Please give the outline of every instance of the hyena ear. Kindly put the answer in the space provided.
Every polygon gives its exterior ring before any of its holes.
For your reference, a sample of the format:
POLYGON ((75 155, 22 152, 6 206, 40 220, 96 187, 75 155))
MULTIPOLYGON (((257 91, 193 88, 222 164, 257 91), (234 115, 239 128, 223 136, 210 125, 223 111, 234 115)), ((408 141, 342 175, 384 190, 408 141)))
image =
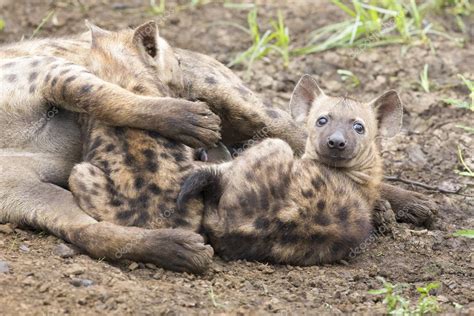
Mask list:
POLYGON ((85 23, 88 28, 89 28, 91 35, 91 40, 92 46, 96 45, 99 38, 109 35, 111 33, 108 31, 103 29, 92 23, 87 20, 85 20, 85 23))
POLYGON ((147 54, 153 58, 157 56, 159 49, 159 32, 157 24, 153 21, 150 21, 137 27, 134 31, 133 40, 134 44, 138 46, 143 48, 147 54))
POLYGON ((312 105, 315 99, 320 96, 324 95, 324 93, 317 84, 316 80, 309 75, 305 74, 301 78, 294 89, 290 101, 290 112, 294 120, 298 123, 302 123, 306 121, 308 115, 312 105))
POLYGON ((378 123, 378 127, 379 135, 386 137, 392 137, 396 135, 400 130, 402 125, 403 107, 401 101, 397 92, 393 90, 390 90, 369 103, 374 108, 376 112, 376 116, 378 123))

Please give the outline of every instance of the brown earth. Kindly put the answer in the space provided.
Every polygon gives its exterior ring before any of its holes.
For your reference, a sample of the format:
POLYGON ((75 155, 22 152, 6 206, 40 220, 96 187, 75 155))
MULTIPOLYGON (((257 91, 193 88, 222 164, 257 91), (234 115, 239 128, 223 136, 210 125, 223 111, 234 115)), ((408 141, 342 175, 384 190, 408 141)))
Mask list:
MULTIPOLYGON (((115 264, 94 260, 83 254, 76 254, 69 258, 59 257, 57 248, 61 241, 44 233, 17 229, 11 231, 8 226, 0 226, 0 314, 107 314, 177 314, 304 313, 308 314, 349 312, 382 313, 384 308, 380 297, 368 294, 368 290, 382 287, 375 276, 381 276, 394 283, 409 283, 404 295, 414 303, 418 296, 414 287, 434 281, 442 282, 436 294, 444 312, 474 313, 473 240, 452 237, 453 232, 462 228, 473 228, 474 191, 472 178, 460 176, 454 171, 462 169, 456 154, 458 146, 463 149, 466 163, 473 167, 474 145, 473 136, 456 125, 473 126, 474 112, 443 104, 440 100, 449 97, 467 100, 468 90, 459 83, 458 73, 474 78, 473 20, 465 19, 470 34, 457 33, 450 17, 442 16, 435 19, 447 27, 452 37, 466 37, 465 47, 459 47, 451 40, 433 37, 432 46, 416 44, 407 47, 395 46, 365 50, 353 58, 351 49, 341 49, 292 59, 287 69, 276 55, 257 62, 247 75, 244 67, 235 67, 235 71, 244 78, 250 87, 278 106, 285 107, 297 79, 304 73, 313 74, 329 94, 351 94, 366 101, 390 88, 398 89, 406 107, 403 133, 384 144, 387 174, 423 182, 437 188, 459 191, 456 195, 415 187, 411 188, 429 195, 442 206, 435 230, 425 230, 398 223, 391 233, 371 243, 356 258, 333 265, 306 267, 277 266, 250 262, 224 262, 217 257, 208 274, 198 276, 168 272, 148 265, 124 263, 115 264), (424 93, 417 82, 424 63, 430 64, 429 75, 434 87, 432 93, 424 93), (362 80, 358 88, 351 88, 340 79, 336 69, 349 69, 362 80), (463 304, 462 310, 454 310, 453 303, 463 304)), ((175 1, 167 1, 168 7, 162 16, 152 16, 148 11, 148 1, 78 1, 2 0, 0 4, 0 17, 6 21, 5 31, 0 31, 0 43, 28 38, 51 9, 55 9, 54 17, 39 31, 39 36, 58 36, 85 31, 84 19, 88 19, 106 28, 117 29, 136 25, 150 19, 157 19, 162 24, 162 34, 173 44, 212 55, 226 63, 250 45, 248 35, 222 21, 246 25, 246 11, 224 8, 222 4, 214 3, 194 8, 177 8, 175 1)), ((266 21, 275 16, 278 8, 282 9, 295 47, 302 46, 311 30, 344 18, 333 6, 322 1, 260 2, 259 20, 266 21)))

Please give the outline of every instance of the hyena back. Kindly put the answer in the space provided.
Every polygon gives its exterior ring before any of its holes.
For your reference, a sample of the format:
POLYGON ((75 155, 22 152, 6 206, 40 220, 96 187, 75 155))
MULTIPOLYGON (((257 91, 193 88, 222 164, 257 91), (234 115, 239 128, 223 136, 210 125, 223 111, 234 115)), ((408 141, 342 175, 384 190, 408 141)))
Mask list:
POLYGON ((203 192, 206 206, 203 224, 216 253, 228 259, 245 259, 289 264, 310 265, 338 261, 346 256, 366 239, 372 230, 371 215, 375 202, 379 196, 382 177, 382 161, 374 138, 385 130, 393 134, 401 124, 401 104, 395 91, 391 91, 369 104, 361 103, 351 99, 326 96, 311 77, 305 75, 295 88, 290 104, 292 114, 296 122, 306 127, 308 137, 305 152, 302 158, 296 158, 294 152, 286 142, 276 139, 266 139, 232 162, 205 168, 195 172, 184 183, 178 202, 179 208, 185 208, 184 203, 191 197, 203 192))

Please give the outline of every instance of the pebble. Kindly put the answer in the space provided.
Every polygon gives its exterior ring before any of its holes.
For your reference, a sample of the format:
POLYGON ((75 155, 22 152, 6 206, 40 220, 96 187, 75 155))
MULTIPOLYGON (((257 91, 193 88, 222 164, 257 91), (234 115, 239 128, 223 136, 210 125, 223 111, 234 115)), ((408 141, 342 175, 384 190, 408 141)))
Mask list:
POLYGON ((65 273, 67 275, 80 275, 84 273, 85 271, 85 269, 84 268, 77 265, 73 265, 67 269, 65 273))
POLYGON ((23 252, 25 252, 25 253, 30 251, 29 247, 24 244, 22 244, 21 246, 20 244, 19 250, 23 252))
POLYGON ((78 253, 76 250, 67 245, 63 243, 61 243, 54 248, 53 253, 58 256, 62 258, 68 258, 72 257, 78 253))
POLYGON ((7 263, 8 262, 3 261, 0 260, 0 273, 9 273, 10 269, 9 271, 9 267, 7 263))
POLYGON ((10 234, 14 233, 14 229, 8 224, 4 224, 6 225, 0 225, 0 233, 6 234, 10 234))
POLYGON ((129 265, 128 269, 131 271, 132 271, 136 270, 139 266, 139 264, 135 262, 133 262, 129 265))
POLYGON ((70 282, 70 284, 76 287, 89 287, 95 284, 94 283, 92 280, 87 279, 83 279, 73 278, 70 282))

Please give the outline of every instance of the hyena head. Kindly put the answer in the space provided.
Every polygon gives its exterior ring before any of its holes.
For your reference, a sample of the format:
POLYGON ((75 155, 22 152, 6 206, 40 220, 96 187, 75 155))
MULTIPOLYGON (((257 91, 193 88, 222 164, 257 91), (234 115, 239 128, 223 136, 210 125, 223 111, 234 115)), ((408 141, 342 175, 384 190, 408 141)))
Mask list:
POLYGON ((91 53, 89 57, 89 66, 99 77, 113 82, 128 90, 132 91, 138 94, 153 95, 159 95, 163 93, 163 89, 167 89, 166 93, 171 93, 175 95, 182 95, 184 88, 184 79, 179 60, 177 56, 167 41, 160 37, 156 23, 152 21, 139 26, 133 30, 126 30, 115 32, 107 31, 87 22, 91 35, 91 53))
POLYGON ((290 110, 293 117, 298 123, 305 124, 308 135, 304 156, 334 167, 355 168, 365 165, 374 155, 378 155, 375 137, 382 136, 392 137, 399 131, 402 121, 402 105, 397 93, 392 90, 386 92, 381 96, 368 103, 364 103, 345 97, 332 97, 325 94, 319 87, 314 79, 308 75, 304 75, 300 80, 294 90, 290 103, 290 110))

